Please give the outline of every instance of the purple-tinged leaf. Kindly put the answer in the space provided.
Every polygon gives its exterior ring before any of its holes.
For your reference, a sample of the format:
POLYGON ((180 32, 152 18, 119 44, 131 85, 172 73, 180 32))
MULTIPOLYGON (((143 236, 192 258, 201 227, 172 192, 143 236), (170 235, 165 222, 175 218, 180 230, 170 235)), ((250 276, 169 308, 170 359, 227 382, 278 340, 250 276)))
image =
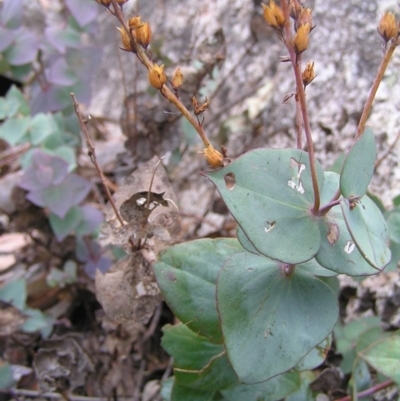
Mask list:
POLYGON ((54 84, 62 86, 69 86, 77 83, 78 79, 75 73, 67 64, 64 58, 59 58, 53 62, 50 66, 48 71, 47 76, 48 81, 54 84))
POLYGON ((102 256, 101 256, 97 259, 90 260, 85 264, 84 269, 85 273, 91 278, 94 279, 95 277, 96 270, 98 270, 103 274, 104 274, 108 271, 112 264, 112 262, 109 258, 102 256))
POLYGON ((15 36, 13 32, 12 31, 0 26, 0 52, 2 52, 6 49, 11 45, 15 38, 15 36))
POLYGON ((87 238, 83 239, 78 237, 76 241, 76 247, 75 252, 77 259, 81 262, 86 262, 93 258, 97 255, 101 255, 101 248, 99 243, 95 241, 91 240, 87 238))
POLYGON ((16 29, 20 27, 22 22, 23 0, 4 0, 2 9, 1 14, 1 21, 7 28, 16 29))
POLYGON ((81 207, 82 217, 79 226, 75 229, 76 235, 82 236, 93 233, 99 226, 104 220, 103 213, 96 208, 90 205, 85 205, 81 207))
POLYGON ((71 102, 70 95, 71 90, 67 87, 63 87, 53 84, 49 84, 45 87, 33 86, 32 91, 31 104, 30 102, 31 110, 32 114, 36 114, 40 112, 46 113, 47 112, 58 111, 70 106, 71 102))
POLYGON ((77 207, 73 207, 67 213, 64 218, 60 218, 60 217, 52 213, 49 215, 49 219, 50 225, 56 237, 58 242, 62 241, 78 227, 81 221, 83 214, 81 208, 77 207))
POLYGON ((26 198, 33 203, 39 206, 49 208, 50 211, 61 218, 64 218, 68 211, 74 206, 78 205, 86 197, 89 192, 91 187, 89 181, 75 174, 70 174, 58 185, 53 185, 43 190, 32 191, 27 194, 26 198))
POLYGON ((39 149, 35 149, 32 153, 31 165, 25 170, 20 182, 19 186, 24 189, 30 191, 41 191, 52 186, 60 184, 64 180, 68 173, 68 163, 63 159, 59 157, 51 155, 39 149))
POLYGON ((80 48, 80 37, 79 33, 70 27, 63 29, 61 27, 51 26, 46 28, 45 33, 46 38, 53 48, 55 48, 59 53, 65 54, 67 48, 80 48))
POLYGON ((66 5, 73 16, 80 26, 83 27, 91 22, 95 20, 101 8, 95 1, 89 0, 65 0, 66 5))
POLYGON ((31 32, 21 27, 16 33, 14 44, 5 51, 5 57, 10 65, 18 66, 32 62, 36 59, 38 48, 38 42, 36 38, 31 32))

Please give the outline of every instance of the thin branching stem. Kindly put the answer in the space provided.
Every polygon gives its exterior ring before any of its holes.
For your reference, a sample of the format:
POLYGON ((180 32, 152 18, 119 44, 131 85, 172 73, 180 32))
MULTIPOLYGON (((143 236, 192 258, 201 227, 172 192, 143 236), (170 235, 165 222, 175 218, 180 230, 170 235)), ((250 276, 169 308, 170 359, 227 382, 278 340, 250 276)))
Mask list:
POLYGON ((87 145, 88 150, 88 154, 100 178, 104 188, 106 192, 107 197, 114 211, 117 218, 122 226, 124 225, 124 221, 121 216, 117 207, 113 199, 107 184, 106 179, 98 163, 95 148, 91 138, 90 138, 85 121, 79 109, 79 104, 76 99, 75 95, 71 92, 71 96, 76 114, 78 118, 80 125, 82 131, 87 145))
POLYGON ((315 155, 308 113, 304 87, 303 85, 302 74, 297 54, 296 54, 292 45, 292 33, 290 23, 290 16, 288 3, 285 1, 281 1, 282 8, 286 21, 284 29, 285 35, 285 43, 289 53, 290 58, 293 68, 296 82, 297 96, 299 101, 303 122, 306 138, 311 174, 314 196, 313 214, 317 214, 320 206, 320 196, 317 176, 315 155))

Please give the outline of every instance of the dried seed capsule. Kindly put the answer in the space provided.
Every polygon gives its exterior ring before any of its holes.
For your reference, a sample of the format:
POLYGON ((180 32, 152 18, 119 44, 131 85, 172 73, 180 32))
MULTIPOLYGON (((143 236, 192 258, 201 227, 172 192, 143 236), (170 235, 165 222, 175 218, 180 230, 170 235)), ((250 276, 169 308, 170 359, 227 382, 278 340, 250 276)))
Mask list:
POLYGON ((139 26, 135 29, 135 37, 137 41, 142 47, 146 49, 150 43, 151 41, 152 34, 150 26, 148 22, 144 22, 139 26))
POLYGON ((164 84, 165 84, 167 80, 166 76, 164 72, 164 65, 159 66, 155 63, 152 68, 149 70, 148 74, 148 78, 149 82, 153 87, 157 89, 161 89, 164 84))
POLYGON ((300 26, 297 31, 293 41, 293 46, 295 51, 298 55, 305 51, 307 49, 309 42, 309 37, 310 27, 308 23, 300 26))
POLYGON ((179 67, 178 67, 175 71, 172 78, 172 86, 174 90, 176 90, 180 88, 183 82, 183 75, 179 67))
POLYGON ((398 36, 398 29, 396 20, 395 16, 393 12, 386 12, 382 17, 379 24, 378 28, 378 32, 385 42, 387 42, 392 39, 398 36))
POLYGON ((264 18, 268 25, 275 29, 280 30, 284 27, 286 21, 282 10, 279 6, 277 6, 273 0, 271 0, 268 6, 264 4, 262 4, 264 18))
POLYGON ((308 61, 305 69, 302 74, 303 85, 306 86, 308 85, 314 80, 315 76, 314 66, 314 62, 312 62, 308 61))
POLYGON ((208 163, 213 167, 217 168, 218 167, 223 167, 223 158, 222 154, 218 151, 211 145, 208 146, 208 147, 203 150, 203 154, 204 154, 206 158, 208 163))
POLYGON ((119 31, 121 36, 121 40, 123 48, 124 49, 128 51, 135 51, 133 46, 132 45, 130 37, 123 27, 119 28, 117 28, 119 31))

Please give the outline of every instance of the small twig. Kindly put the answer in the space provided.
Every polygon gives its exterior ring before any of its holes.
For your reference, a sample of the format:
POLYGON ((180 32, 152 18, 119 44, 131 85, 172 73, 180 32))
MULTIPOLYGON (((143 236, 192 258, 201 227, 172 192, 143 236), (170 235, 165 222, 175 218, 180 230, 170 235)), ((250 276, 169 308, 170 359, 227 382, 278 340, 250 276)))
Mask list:
MULTIPOLYGON (((381 390, 386 388, 394 384, 392 380, 388 380, 386 381, 381 383, 361 392, 357 393, 357 398, 362 398, 370 396, 381 390)), ((352 401, 353 397, 350 395, 339 399, 334 400, 336 401, 352 401)))
POLYGON ((71 97, 73 101, 75 112, 78 118, 82 132, 83 132, 88 149, 88 154, 100 178, 107 195, 107 197, 114 211, 117 218, 122 226, 125 224, 124 221, 120 215, 119 211, 110 192, 106 179, 98 163, 96 155, 95 148, 89 134, 85 123, 82 115, 79 109, 79 105, 74 94, 71 92, 71 97))
POLYGON ((146 365, 146 362, 143 358, 140 363, 140 367, 139 370, 136 375, 135 380, 135 388, 133 396, 133 401, 139 401, 140 399, 141 388, 143 383, 144 377, 144 373, 146 365))
POLYGON ((377 91, 382 80, 384 74, 389 63, 396 48, 400 43, 400 39, 395 40, 397 41, 392 41, 390 47, 385 53, 383 57, 368 97, 365 104, 359 123, 355 137, 356 140, 364 132, 365 126, 371 110, 373 101, 374 101, 377 91))
MULTIPOLYGON (((324 216, 332 207, 339 205, 341 201, 338 199, 334 199, 332 200, 326 204, 322 206, 321 207, 319 210, 319 214, 320 216, 324 216)), ((340 195, 340 190, 339 192, 339 197, 340 195)), ((336 194, 335 195, 336 197, 336 194)))
POLYGON ((375 163, 375 170, 376 170, 387 156, 388 156, 395 146, 400 138, 400 130, 394 141, 387 149, 383 154, 375 163))

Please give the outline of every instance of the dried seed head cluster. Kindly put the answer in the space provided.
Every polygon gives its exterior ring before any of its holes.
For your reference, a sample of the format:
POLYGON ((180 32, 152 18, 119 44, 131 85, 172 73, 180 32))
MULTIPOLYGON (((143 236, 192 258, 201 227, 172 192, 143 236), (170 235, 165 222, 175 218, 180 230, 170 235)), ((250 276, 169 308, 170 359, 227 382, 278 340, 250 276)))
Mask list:
POLYGON ((271 0, 268 6, 264 4, 262 4, 264 18, 268 25, 275 29, 279 30, 281 32, 284 27, 286 22, 282 9, 278 6, 277 6, 273 0, 271 0))
POLYGON ((396 20, 396 18, 393 12, 386 12, 382 17, 378 26, 378 32, 385 42, 386 43, 390 40, 399 38, 399 26, 396 20))

